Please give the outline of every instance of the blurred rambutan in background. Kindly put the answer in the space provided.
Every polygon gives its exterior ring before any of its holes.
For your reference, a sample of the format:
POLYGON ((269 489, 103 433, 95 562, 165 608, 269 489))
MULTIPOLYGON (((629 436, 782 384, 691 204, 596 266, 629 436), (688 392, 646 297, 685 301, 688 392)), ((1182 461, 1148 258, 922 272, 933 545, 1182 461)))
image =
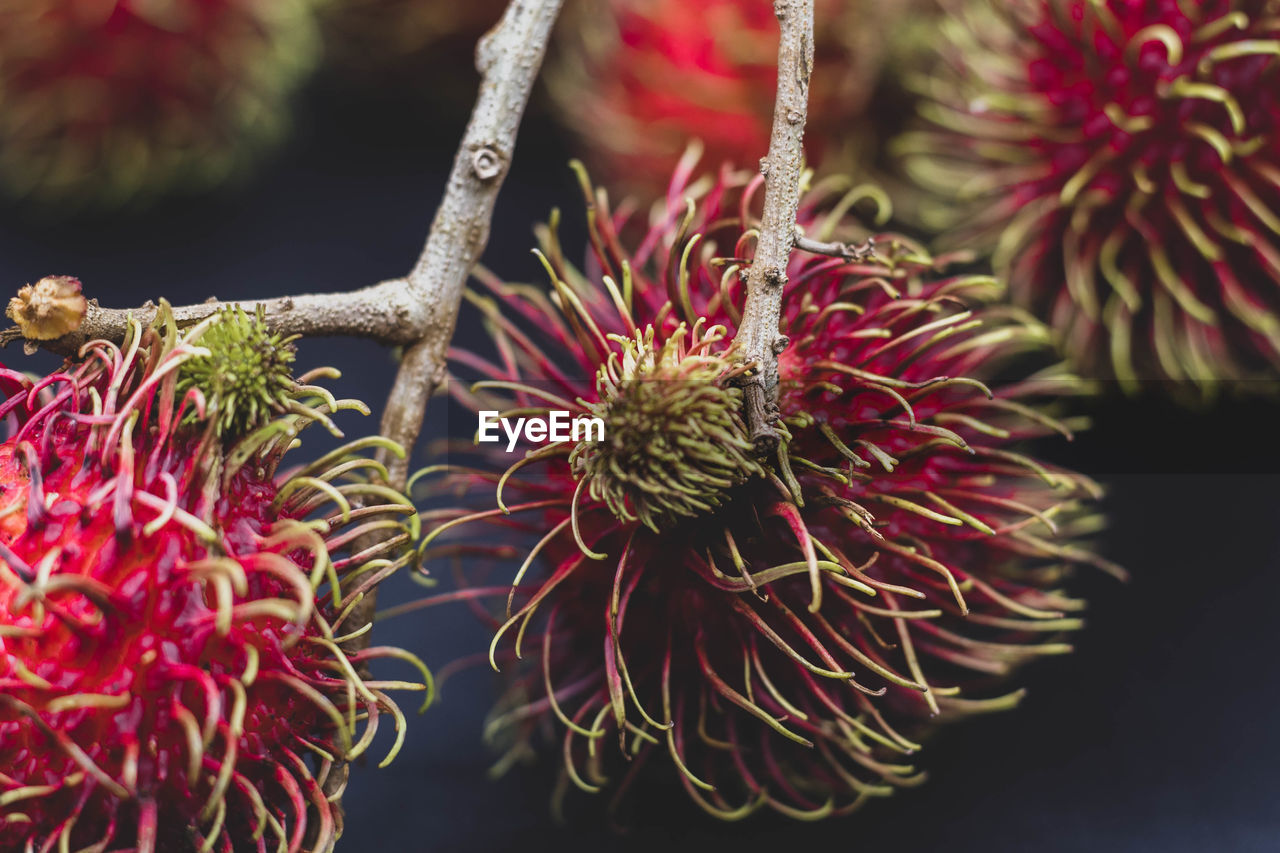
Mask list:
POLYGON ((1099 378, 1114 376, 1130 391, 1149 380, 1165 380, 1211 392, 1218 381, 1266 380, 1257 385, 1272 388, 1280 370, 1280 34, 1276 3, 1257 0, 1186 2, 1135 0, 970 0, 948 4, 953 12, 936 41, 941 60, 933 74, 916 80, 928 128, 901 138, 898 148, 912 177, 941 196, 927 224, 953 231, 955 241, 992 249, 997 272, 1009 280, 1015 300, 1047 320, 1079 369, 1099 378))
MULTIPOLYGON (((708 163, 755 163, 767 152, 777 81, 778 27, 771 3, 752 0, 607 0, 600 2, 569 3, 547 68, 548 89, 561 119, 581 140, 582 157, 611 182, 657 194, 666 186, 671 165, 692 138, 702 140, 708 163)), ((810 163, 864 159, 874 146, 876 127, 865 114, 876 88, 893 24, 920 0, 865 1, 817 0, 815 7, 815 60, 805 141, 810 163)))
POLYGON ((307 424, 331 426, 330 413, 359 406, 306 383, 326 370, 293 380, 284 368, 229 380, 213 391, 186 380, 206 375, 204 363, 238 353, 289 348, 248 315, 226 312, 180 334, 163 305, 156 327, 144 329, 134 321, 122 346, 95 340, 61 370, 39 379, 0 369, 6 399, 0 410, 10 432, 0 447, 0 843, 4 850, 201 851, 331 849, 342 823, 325 786, 334 763, 361 755, 387 714, 403 737, 403 716, 385 690, 426 686, 374 680, 362 671, 373 658, 397 658, 422 668, 412 655, 389 647, 343 652, 346 613, 363 592, 411 557, 413 507, 384 486, 378 464, 361 451, 391 444, 380 438, 351 442, 303 467, 277 476, 282 457, 307 424), (371 551, 351 547, 359 535, 387 524, 391 516, 403 531, 371 551), (260 404, 240 417, 208 417, 261 393, 260 404))
MULTIPOLYGON (((843 813, 923 779, 912 757, 935 722, 1015 705, 1022 693, 1004 680, 1023 661, 1069 651, 1058 635, 1078 627, 1081 604, 1060 589, 1074 564, 1108 566, 1079 541, 1097 528, 1097 487, 1086 478, 1026 456, 1021 441, 1071 429, 1038 405, 1082 391, 1081 383, 1046 360, 1047 330, 1014 308, 986 304, 999 288, 989 277, 946 275, 947 263, 894 233, 876 236, 874 259, 861 250, 838 257, 796 253, 789 266, 782 331, 791 340, 779 359, 782 444, 770 459, 756 458, 742 411, 743 366, 732 348, 763 180, 733 171, 691 183, 686 159, 649 231, 636 230, 587 187, 593 255, 583 273, 566 263, 551 226, 540 233, 553 292, 506 284, 482 273, 474 300, 495 335, 497 358, 455 352, 455 372, 482 380, 462 395, 473 408, 527 416, 559 409, 604 420, 604 440, 540 441, 503 474, 502 454, 447 475, 468 506, 439 512, 424 545, 429 562, 466 555, 470 584, 442 598, 502 596, 489 658, 506 673, 508 688, 486 731, 508 748, 499 766, 531 754, 545 732, 560 738, 566 784, 624 795, 648 760, 679 780, 690 798, 716 817, 735 820, 764 805, 793 818, 843 813), (511 587, 485 585, 478 564, 523 557, 511 587), (497 485, 498 507, 476 511, 476 496, 497 485), (1023 357, 1049 365, 1028 376, 1023 357)), ((798 219, 817 240, 868 236, 842 215, 874 192, 831 179, 807 193, 798 219)))
POLYGON ((284 132, 288 124, 288 96, 317 59, 319 41, 310 0, 17 0, 0 5, 0 186, 12 195, 35 198, 60 210, 91 203, 110 207, 181 186, 200 191, 231 179, 284 132))

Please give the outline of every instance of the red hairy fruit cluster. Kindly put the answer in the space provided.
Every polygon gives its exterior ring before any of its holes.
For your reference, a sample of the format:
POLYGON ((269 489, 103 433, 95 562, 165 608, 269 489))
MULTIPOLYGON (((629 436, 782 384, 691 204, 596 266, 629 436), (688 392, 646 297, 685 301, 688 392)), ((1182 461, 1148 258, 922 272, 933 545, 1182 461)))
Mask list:
MULTIPOLYGON (((679 0, 610 0, 604 3, 584 2, 566 12, 574 26, 563 28, 548 70, 549 88, 562 119, 582 137, 594 164, 611 178, 656 191, 666 186, 671 164, 692 138, 701 139, 710 162, 756 162, 768 149, 777 77, 778 24, 772 4, 747 0, 710 0, 693 4, 679 0)), ((811 81, 806 145, 812 163, 848 142, 849 124, 867 108, 885 58, 888 30, 914 0, 885 0, 876 3, 817 0, 815 7, 815 66, 811 81)))
MULTIPOLYGON (((475 585, 463 597, 507 592, 507 611, 496 618, 491 660, 510 672, 509 689, 490 724, 489 735, 508 742, 506 761, 524 755, 548 726, 563 735, 564 779, 589 792, 611 785, 621 797, 648 761, 667 765, 694 801, 718 818, 737 819, 762 806, 803 819, 843 812, 922 779, 910 757, 933 722, 1014 705, 1021 693, 1002 682, 1023 661, 1070 650, 1057 636, 1078 626, 1081 603, 1060 590, 1061 580, 1080 562, 1114 569, 1077 541, 1098 527, 1093 482, 1021 453, 1020 441, 1070 428, 1041 411, 1038 402, 1079 392, 1081 383, 1060 368, 1018 373, 1019 358, 1045 352, 1048 331, 1016 309, 987 304, 997 287, 986 277, 945 275, 948 258, 933 259, 901 235, 879 234, 872 260, 794 253, 788 272, 782 332, 790 339, 779 361, 780 449, 769 459, 752 458, 739 387, 744 369, 729 343, 740 319, 743 271, 751 259, 762 178, 729 172, 690 184, 684 163, 668 197, 687 201, 655 209, 650 230, 638 233, 588 189, 593 255, 584 274, 565 263, 551 227, 542 233, 552 296, 482 276, 474 300, 495 332, 498 358, 455 352, 456 374, 480 377, 471 404, 521 414, 563 408, 605 420, 605 441, 543 443, 503 473, 492 461, 449 475, 460 494, 496 484, 498 508, 447 511, 423 543, 428 556, 467 553, 509 558, 514 542, 530 542, 510 590, 475 585), (473 530, 461 543, 441 533, 473 530), (474 532, 480 521, 499 532, 474 532)), ((817 240, 863 235, 843 214, 874 191, 829 180, 806 194, 798 219, 817 240)))
POLYGON ((334 761, 354 759, 368 747, 380 716, 390 713, 401 732, 404 717, 384 691, 413 685, 371 680, 357 670, 374 657, 414 658, 396 649, 341 650, 343 621, 354 600, 406 559, 410 528, 373 551, 351 552, 372 514, 412 515, 407 499, 389 505, 374 462, 358 455, 363 448, 390 445, 378 439, 353 442, 286 477, 276 477, 281 459, 301 428, 353 403, 302 383, 290 412, 241 437, 223 439, 203 416, 207 400, 199 387, 177 395, 177 376, 184 363, 207 352, 199 344, 212 319, 180 336, 172 324, 144 330, 135 323, 122 347, 100 340, 87 345, 79 360, 36 382, 10 369, 0 371, 7 399, 0 407, 10 435, 0 446, 0 846, 7 850, 195 851, 331 849, 342 826, 324 788, 334 761), (353 510, 355 497, 367 497, 370 507, 353 510), (373 470, 367 483, 351 474, 373 470))
POLYGON ((318 41, 310 0, 118 0, 25 0, 0 6, 0 182, 13 194, 59 204, 119 204, 182 184, 202 189, 222 183, 285 129, 286 98, 314 60, 318 41))
POLYGON ((1280 367, 1280 37, 1276 3, 1265 0, 1108 0, 1099 3, 1080 0, 972 0, 954 4, 938 47, 942 58, 934 75, 917 81, 930 129, 907 135, 899 144, 914 178, 944 196, 932 225, 955 228, 960 240, 994 249, 996 270, 1007 277, 1017 300, 1047 319, 1078 366, 1099 377, 1116 377, 1131 391, 1149 379, 1210 390, 1218 380, 1274 379, 1280 367))

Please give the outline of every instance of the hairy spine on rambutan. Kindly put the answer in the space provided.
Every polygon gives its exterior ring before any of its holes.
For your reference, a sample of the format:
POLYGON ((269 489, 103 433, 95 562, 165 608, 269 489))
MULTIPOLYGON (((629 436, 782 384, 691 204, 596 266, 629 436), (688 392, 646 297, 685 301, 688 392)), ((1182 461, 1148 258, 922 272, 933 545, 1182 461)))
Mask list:
MULTIPOLYGON (((482 379, 461 396, 472 407, 524 415, 564 407, 574 414, 663 407, 649 422, 691 441, 640 441, 625 431, 602 442, 545 442, 505 470, 490 457, 474 468, 452 467, 445 484, 470 497, 494 484, 498 507, 440 510, 421 546, 427 559, 461 554, 504 560, 524 550, 511 587, 470 585, 438 601, 506 594, 506 609, 496 617, 489 661, 507 671, 509 688, 485 733, 510 745, 500 767, 529 753, 539 731, 551 725, 563 735, 564 782, 595 793, 611 783, 621 798, 648 759, 663 758, 693 800, 716 817, 736 820, 763 806, 802 819, 841 813, 924 778, 906 761, 936 720, 1013 706, 1022 692, 999 687, 1021 662, 1070 650, 1057 636, 1079 626, 1077 602, 1058 588, 1071 567, 1082 562, 1114 569, 1076 541, 1097 528, 1096 484, 1021 453, 1019 441, 1070 427, 1039 410, 1038 401, 1079 392, 1083 383, 1058 367, 988 388, 1028 354, 1044 353, 1048 332, 1020 311, 987 304, 998 287, 989 277, 941 275, 946 264, 897 234, 878 235, 875 260, 795 255, 788 271, 782 332, 790 339, 779 360, 782 441, 775 457, 726 466, 747 439, 730 370, 715 369, 694 388, 648 388, 589 380, 628 362, 638 350, 687 352, 744 369, 728 342, 740 318, 741 272, 752 261, 753 209, 762 180, 724 170, 716 180, 691 182, 691 162, 678 167, 667 206, 654 209, 650 231, 637 235, 585 181, 593 258, 586 274, 566 263, 552 226, 541 232, 552 297, 480 273, 473 301, 494 333, 497 359, 455 351, 454 372, 482 379), (717 396, 728 415, 707 432, 726 447, 708 477, 697 394, 717 396), (619 453, 596 470, 574 461, 619 453), (664 464, 671 474, 628 479, 617 472, 655 472, 664 464), (497 530, 464 536, 479 521, 497 530)), ((831 180, 808 192, 799 221, 818 240, 849 236, 843 214, 876 191, 831 180)))
POLYGON ((581 414, 600 418, 605 424, 604 440, 578 442, 568 456, 574 477, 587 485, 589 498, 603 502, 619 520, 638 521, 655 531, 678 516, 696 516, 719 505, 728 489, 764 473, 755 457, 742 420, 742 391, 732 383, 745 369, 713 350, 725 337, 724 327, 705 328, 698 322, 690 335, 682 325, 659 344, 652 325, 630 337, 610 336, 617 347, 598 368, 596 382, 597 402, 586 404, 581 414))
POLYGON ((202 383, 179 385, 182 372, 226 341, 216 326, 257 320, 221 314, 180 333, 165 304, 153 328, 132 321, 122 345, 93 340, 61 370, 38 380, 0 369, 0 383, 10 396, 0 407, 10 434, 0 445, 0 848, 135 851, 331 850, 342 823, 323 788, 333 762, 353 760, 368 748, 382 716, 391 715, 398 733, 389 761, 403 739, 404 717, 386 690, 430 688, 430 675, 412 655, 394 648, 342 649, 354 633, 345 623, 353 605, 383 577, 410 561, 418 517, 408 499, 387 487, 380 464, 362 454, 373 447, 400 454, 401 449, 380 437, 352 441, 295 470, 276 475, 303 428, 318 422, 340 436, 328 415, 363 404, 338 399, 309 381, 334 373, 324 369, 298 378, 285 412, 259 423, 232 418, 244 431, 218 429, 202 383), (362 672, 369 661, 396 658, 420 668, 425 684, 378 680, 362 672), (375 547, 356 550, 361 535, 390 528, 393 535, 375 547))
POLYGON ((1079 367, 1101 378, 1115 377, 1129 392, 1154 379, 1211 393, 1221 379, 1240 387, 1260 378, 1270 388, 1280 370, 1280 47, 1273 4, 1244 0, 1193 3, 1065 0, 971 0, 950 5, 934 73, 916 79, 926 126, 896 143, 908 173, 939 197, 924 218, 966 244, 991 250, 1017 301, 1046 319, 1079 367))
POLYGON ((203 392, 208 410, 207 415, 219 435, 243 435, 262 425, 271 417, 292 410, 306 414, 306 408, 295 399, 307 390, 294 380, 291 367, 295 357, 294 342, 300 335, 284 336, 270 331, 265 321, 265 310, 260 306, 249 316, 239 305, 219 308, 216 319, 200 337, 203 352, 185 361, 179 369, 176 392, 180 395, 193 388, 203 392))

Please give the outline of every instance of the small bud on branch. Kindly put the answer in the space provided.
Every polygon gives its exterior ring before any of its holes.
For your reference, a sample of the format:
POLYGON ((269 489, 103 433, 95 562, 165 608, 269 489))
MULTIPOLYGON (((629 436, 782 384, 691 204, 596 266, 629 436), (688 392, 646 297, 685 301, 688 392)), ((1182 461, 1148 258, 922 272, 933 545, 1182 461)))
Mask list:
POLYGON ((87 303, 81 291, 81 281, 71 276, 48 276, 31 285, 25 285, 10 302, 6 311, 7 316, 15 322, 22 336, 32 341, 45 341, 55 339, 75 331, 85 318, 87 303))

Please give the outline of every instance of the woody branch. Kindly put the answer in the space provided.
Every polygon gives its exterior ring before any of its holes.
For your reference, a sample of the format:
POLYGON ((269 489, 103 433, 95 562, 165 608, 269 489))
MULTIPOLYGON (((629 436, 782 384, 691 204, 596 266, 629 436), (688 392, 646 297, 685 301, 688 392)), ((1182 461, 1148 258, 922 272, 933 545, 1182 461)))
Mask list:
POLYGON ((772 450, 778 443, 776 394, 778 381, 777 358, 789 342, 779 329, 789 256, 796 243, 796 221, 804 159, 802 144, 807 115, 809 83, 813 65, 813 0, 775 0, 774 9, 780 25, 777 90, 768 155, 760 162, 765 181, 764 205, 756 251, 746 278, 746 301, 736 340, 742 358, 757 367, 744 386, 745 412, 750 436, 760 454, 772 450))

